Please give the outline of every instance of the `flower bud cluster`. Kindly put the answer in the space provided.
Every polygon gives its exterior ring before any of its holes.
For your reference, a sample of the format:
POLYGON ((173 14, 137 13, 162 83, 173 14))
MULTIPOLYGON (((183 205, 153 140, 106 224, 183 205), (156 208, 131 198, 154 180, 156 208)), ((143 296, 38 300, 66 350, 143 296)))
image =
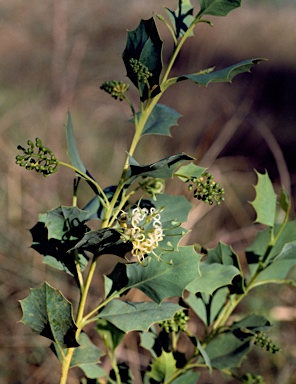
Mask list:
POLYGON ((185 314, 183 310, 179 310, 181 311, 176 312, 173 318, 173 319, 163 321, 159 323, 160 327, 164 329, 167 333, 175 332, 176 333, 180 331, 186 332, 187 328, 187 324, 190 318, 185 314))
POLYGON ((215 201, 217 205, 221 205, 221 201, 224 201, 224 188, 220 187, 219 183, 213 181, 213 175, 204 172, 200 178, 192 177, 185 182, 190 182, 189 187, 188 185, 188 190, 194 190, 193 196, 196 198, 211 205, 212 205, 215 201))
POLYGON ((280 348, 273 343, 263 332, 257 332, 255 336, 255 340, 254 344, 260 346, 260 347, 265 349, 265 350, 274 354, 278 353, 280 350, 280 348))
POLYGON ((137 258, 138 262, 143 265, 143 261, 146 256, 152 253, 158 246, 160 241, 162 241, 164 236, 162 226, 160 212, 153 207, 149 209, 137 207, 132 210, 131 215, 127 216, 125 213, 121 216, 120 220, 122 236, 123 241, 130 241, 134 247, 131 252, 133 256, 137 258))
POLYGON ((264 380, 262 376, 260 375, 253 374, 249 373, 245 373, 239 380, 244 384, 264 384, 264 380))
POLYGON ((141 182, 139 182, 139 184, 144 192, 149 196, 153 198, 153 200, 156 200, 156 195, 158 194, 162 194, 164 193, 165 183, 164 179, 160 178, 156 178, 148 176, 144 177, 143 177, 141 182))
POLYGON ((100 88, 108 93, 115 99, 119 98, 120 101, 122 101, 125 97, 124 93, 129 89, 129 85, 124 83, 120 81, 113 80, 111 81, 107 81, 103 83, 100 87, 100 88))
POLYGON ((28 170, 34 170, 39 173, 41 173, 46 177, 54 173, 58 170, 58 162, 55 156, 51 150, 43 145, 42 142, 39 138, 36 138, 35 145, 31 140, 27 140, 28 148, 26 149, 19 145, 17 149, 22 151, 24 155, 16 155, 16 163, 22 167, 24 167, 28 170), (36 146, 37 150, 35 153, 35 147, 36 146))
POLYGON ((132 57, 129 61, 130 66, 135 74, 136 74, 139 82, 143 81, 144 83, 148 84, 148 81, 149 77, 152 77, 152 73, 149 71, 148 67, 143 64, 138 60, 133 58, 132 57))

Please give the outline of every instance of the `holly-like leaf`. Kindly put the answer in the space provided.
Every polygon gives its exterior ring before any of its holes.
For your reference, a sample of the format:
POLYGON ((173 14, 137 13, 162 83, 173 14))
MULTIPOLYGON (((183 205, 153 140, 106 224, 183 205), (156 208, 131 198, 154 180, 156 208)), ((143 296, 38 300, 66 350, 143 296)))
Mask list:
POLYGON ((292 284, 296 286, 296 281, 286 281, 287 276, 290 271, 296 264, 296 239, 293 242, 285 244, 282 250, 270 263, 258 276, 252 283, 252 287, 258 286, 264 284, 271 283, 280 284, 284 283, 288 283, 292 284))
POLYGON ((32 329, 32 331, 53 341, 58 347, 61 350, 65 348, 78 347, 79 345, 75 338, 75 334, 77 329, 72 316, 72 304, 64 297, 60 291, 55 289, 45 282, 40 288, 32 289, 29 295, 24 299, 20 301, 23 313, 21 321, 32 329))
POLYGON ((187 371, 187 372, 180 376, 176 379, 172 381, 172 384, 194 384, 198 383, 198 380, 200 376, 200 372, 187 371))
POLYGON ((103 368, 96 364, 82 364, 78 366, 84 373, 87 378, 92 379, 108 378, 108 374, 107 373, 103 368))
POLYGON ((239 74, 251 71, 249 70, 256 64, 265 59, 257 58, 255 59, 246 60, 226 68, 216 71, 211 71, 207 73, 203 71, 194 74, 184 75, 169 80, 170 85, 174 84, 173 83, 189 79, 190 80, 194 81, 197 85, 201 86, 203 85, 208 86, 209 83, 214 82, 231 82, 234 77, 239 74))
POLYGON ((52 239, 63 240, 67 239, 70 240, 80 238, 85 232, 86 228, 84 224, 89 218, 89 212, 81 210, 76 207, 71 207, 61 206, 57 208, 49 211, 46 216, 45 225, 48 230, 48 239, 54 238, 52 239))
POLYGON ((162 262, 152 258, 147 266, 144 267, 137 263, 127 265, 128 288, 138 288, 154 301, 158 303, 165 299, 173 296, 177 296, 181 297, 186 286, 192 281, 200 276, 199 263, 201 256, 197 254, 192 246, 182 246, 178 251, 168 252, 161 256, 162 262))
POLYGON ((201 277, 194 280, 186 286, 186 290, 194 294, 203 292, 211 295, 219 288, 226 286, 231 285, 233 280, 235 276, 240 275, 240 271, 236 267, 232 265, 226 265, 215 263, 208 264, 204 262, 200 262, 200 269, 201 277))
POLYGON ((106 320, 107 319, 99 318, 96 325, 96 329, 98 333, 104 341, 104 342, 108 347, 110 349, 114 351, 117 347, 122 341, 124 337, 124 332, 114 325, 106 320))
POLYGON ((168 382, 166 381, 177 371, 176 362, 172 352, 166 352, 163 350, 160 356, 154 359, 151 365, 150 364, 151 369, 150 371, 146 373, 144 381, 145 384, 150 382, 150 379, 153 379, 153 382, 160 383, 168 382))
POLYGON ((270 329, 270 322, 262 316, 255 315, 251 315, 237 322, 235 322, 226 332, 219 334, 209 342, 206 348, 206 351, 210 359, 213 366, 219 370, 235 368, 238 368, 245 357, 251 348, 251 342, 255 332, 270 329))
MULTIPOLYGON (((258 263, 264 256, 266 252, 271 240, 271 235, 269 227, 268 229, 258 232, 254 241, 246 250, 246 255, 249 266, 252 271, 258 267, 258 263)), ((286 244, 295 241, 296 225, 296 221, 291 221, 285 226, 276 242, 271 249, 268 256, 266 260, 267 263, 270 263, 275 257, 279 255, 285 245, 286 244)), ((275 225, 274 230, 274 236, 277 236, 281 226, 279 225, 275 225)))
POLYGON ((234 276, 232 280, 232 284, 228 286, 231 294, 235 293, 240 294, 244 292, 244 276, 240 264, 238 256, 232 249, 231 247, 227 245, 220 242, 215 248, 209 250, 206 258, 204 263, 211 265, 214 263, 218 263, 227 266, 234 266, 238 273, 234 276))
MULTIPOLYGON (((72 120, 70 112, 68 112, 68 119, 66 127, 67 151, 69 157, 73 166, 86 175, 93 179, 93 178, 86 168, 81 159, 77 148, 73 127, 72 120)), ((96 194, 100 194, 100 191, 94 186, 95 185, 88 180, 86 181, 96 194)), ((83 177, 80 173, 78 177, 83 177)))
POLYGON ((171 108, 165 105, 160 104, 156 104, 145 125, 141 136, 146 135, 154 134, 167 136, 171 136, 170 129, 172 127, 178 125, 178 119, 182 116, 178 112, 171 108))
POLYGON ((71 361, 71 367, 84 365, 85 364, 96 364, 100 362, 100 359, 105 353, 95 346, 89 338, 87 334, 82 332, 79 336, 78 341, 80 345, 79 347, 75 349, 72 360, 71 361))
POLYGON ((176 174, 183 182, 185 182, 189 179, 193 177, 199 179, 205 171, 207 169, 199 166, 198 166, 193 163, 189 163, 189 164, 182 166, 179 168, 176 174))
POLYGON ((142 20, 136 30, 128 31, 128 36, 126 46, 122 56, 127 71, 127 75, 140 92, 141 100, 144 101, 148 98, 148 90, 152 91, 152 96, 154 96, 160 92, 159 79, 162 69, 162 59, 161 55, 163 42, 160 38, 154 19, 151 18, 147 20, 142 20), (138 76, 133 70, 130 64, 130 59, 136 59, 142 64, 147 67, 152 76, 147 79, 149 87, 144 80, 139 81, 138 76))
POLYGON ((116 256, 124 257, 126 253, 130 251, 132 247, 131 243, 122 241, 120 233, 116 230, 112 228, 103 228, 101 229, 87 232, 84 236, 72 249, 80 249, 88 251, 94 254, 96 257, 106 253, 113 254, 118 255, 116 256))
POLYGON ((153 302, 126 302, 115 299, 108 303, 98 316, 98 318, 107 320, 125 333, 135 330, 142 331, 147 331, 152 324, 173 318, 174 314, 178 311, 182 309, 182 307, 173 303, 166 302, 159 305, 153 302))
POLYGON ((190 0, 179 0, 178 3, 178 8, 174 11, 171 10, 167 8, 165 8, 168 14, 174 29, 175 35, 177 39, 185 34, 185 33, 194 20, 193 13, 193 8, 191 4, 190 0))
POLYGON ((77 272, 76 267, 76 257, 82 271, 87 266, 88 259, 84 252, 82 251, 75 255, 67 253, 68 250, 73 247, 89 228, 84 223, 84 217, 80 210, 75 211, 78 215, 77 221, 66 208, 63 212, 67 212, 72 219, 67 221, 61 212, 67 207, 63 207, 51 212, 49 220, 47 214, 43 214, 39 215, 39 222, 30 230, 32 237, 32 248, 38 252, 43 258, 43 262, 54 268, 64 271, 72 275, 76 276, 77 272), (50 230, 50 238, 49 236, 48 231, 50 230), (64 222, 64 228, 62 227, 64 222))
POLYGON ((153 332, 147 332, 143 331, 145 332, 140 332, 140 346, 148 351, 149 351, 153 358, 157 357, 156 356, 156 354, 154 350, 153 349, 157 335, 153 332))
POLYGON ((263 174, 256 172, 258 178, 258 182, 256 186, 255 185, 256 197, 251 203, 256 212, 257 216, 255 222, 263 224, 269 227, 274 227, 276 211, 277 196, 275 194, 273 186, 267 173, 263 174))
MULTIPOLYGON (((189 213, 193 205, 183 196, 176 196, 165 194, 158 194, 156 201, 152 201, 155 208, 161 210, 161 221, 164 223, 169 222, 173 222, 182 223, 187 221, 189 213)), ((165 227, 165 225, 162 226, 165 227)))
POLYGON ((212 295, 202 293, 196 295, 190 292, 185 301, 189 305, 199 318, 203 321, 205 325, 210 325, 216 320, 217 316, 220 312, 223 307, 229 293, 229 291, 226 287, 224 288, 220 288, 212 295))
POLYGON ((150 176, 156 178, 172 178, 174 171, 183 161, 188 160, 193 160, 193 158, 185 153, 180 153, 175 155, 170 156, 151 164, 142 166, 138 165, 135 162, 133 158, 130 158, 130 171, 128 175, 129 179, 135 176, 150 176))
POLYGON ((84 173, 86 173, 86 168, 83 163, 81 159, 78 151, 74 134, 72 120, 70 112, 68 112, 68 121, 66 127, 66 134, 68 149, 68 155, 70 159, 73 166, 79 170, 84 173))
POLYGON ((231 11, 241 6, 241 0, 200 0, 200 4, 201 10, 200 8, 199 16, 204 15, 225 16, 231 11))
POLYGON ((284 212, 288 213, 290 211, 291 205, 291 200, 289 195, 285 189, 283 188, 282 187, 279 199, 279 203, 280 207, 284 210, 284 212))

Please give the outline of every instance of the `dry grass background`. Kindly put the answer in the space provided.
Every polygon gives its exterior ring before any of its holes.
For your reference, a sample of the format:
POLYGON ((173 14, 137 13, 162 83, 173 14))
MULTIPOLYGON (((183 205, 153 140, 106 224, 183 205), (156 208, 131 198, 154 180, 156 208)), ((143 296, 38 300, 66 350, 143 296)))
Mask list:
MULTIPOLYGON (((48 342, 17 322, 21 316, 18 300, 27 296, 30 287, 37 287, 45 280, 63 292, 71 300, 76 300, 71 281, 58 272, 50 270, 30 247, 31 238, 28 230, 37 222, 37 214, 58 206, 71 204, 72 174, 65 169, 47 179, 19 168, 14 163, 16 146, 38 136, 62 159, 67 159, 64 133, 67 111, 71 111, 77 140, 83 161, 101 183, 106 186, 116 182, 131 138, 131 127, 127 121, 130 117, 129 110, 124 104, 111 99, 98 88, 107 79, 125 80, 125 70, 120 56, 125 46, 126 29, 135 29, 140 19, 162 12, 162 4, 174 9, 176 1, 106 0, 69 1, 65 0, 30 1, 2 0, 0 4, 0 141, 1 145, 0 182, 0 202, 1 210, 0 231, 1 257, 0 282, 1 327, 0 346, 0 382, 4 384, 26 384, 57 383, 59 376, 59 365, 47 349, 48 342)), ((174 73, 189 73, 215 65, 219 68, 253 57, 265 57, 269 59, 253 69, 252 73, 238 76, 232 84, 213 84, 207 88, 199 88, 188 82, 179 83, 163 97, 163 101, 184 115, 178 126, 172 129, 173 138, 145 137, 136 155, 140 163, 148 163, 177 152, 184 151, 196 157, 200 165, 209 167, 226 189, 226 201, 222 207, 213 208, 197 205, 190 217, 187 225, 192 231, 188 241, 201 243, 205 246, 213 246, 220 240, 232 245, 243 256, 241 250, 255 235, 253 211, 247 201, 254 198, 252 186, 255 182, 254 168, 262 172, 267 168, 277 189, 282 184, 291 192, 295 203, 296 189, 296 108, 296 9, 292 2, 245 1, 243 8, 232 12, 227 18, 212 18, 214 29, 202 24, 197 30, 195 38, 188 41, 174 69, 174 73)), ((292 384, 296 382, 295 367, 296 350, 295 289, 269 287, 258 296, 257 292, 244 305, 272 317, 275 323, 282 320, 272 335, 284 350, 277 358, 254 352, 248 366, 264 375, 267 383, 292 384)), ((135 335, 131 334, 126 340, 125 351, 134 365, 134 372, 140 363, 135 344, 135 335)), ((172 47, 170 37, 159 22, 160 31, 165 41, 164 62, 172 47)), ((207 383, 225 383, 226 378, 204 378, 207 383)), ((91 193, 86 189, 80 205, 87 201, 91 193)), ((175 184, 170 187, 177 193, 183 192, 175 184)), ((136 101, 136 93, 133 89, 130 96, 136 101)), ((68 383, 77 383, 72 377, 68 383)))

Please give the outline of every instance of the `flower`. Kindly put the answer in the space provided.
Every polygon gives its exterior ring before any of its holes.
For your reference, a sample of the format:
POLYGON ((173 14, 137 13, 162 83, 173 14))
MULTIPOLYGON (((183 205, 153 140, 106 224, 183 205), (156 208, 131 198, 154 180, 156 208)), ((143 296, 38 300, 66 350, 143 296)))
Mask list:
POLYGON ((132 242, 133 248, 131 252, 134 257, 136 257, 139 263, 142 264, 144 259, 146 255, 152 254, 157 257, 154 251, 162 240, 164 236, 163 231, 160 212, 153 207, 149 210, 146 208, 135 207, 132 211, 129 218, 130 225, 125 224, 123 227, 123 232, 122 237, 124 241, 128 241, 132 242))

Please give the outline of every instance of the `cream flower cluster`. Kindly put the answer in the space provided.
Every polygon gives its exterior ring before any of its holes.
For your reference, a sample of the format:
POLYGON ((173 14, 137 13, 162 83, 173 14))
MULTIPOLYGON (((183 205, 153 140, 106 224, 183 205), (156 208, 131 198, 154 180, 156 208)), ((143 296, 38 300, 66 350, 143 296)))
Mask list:
POLYGON ((162 226, 161 220, 161 216, 158 210, 153 207, 148 210, 147 208, 143 208, 137 207, 132 210, 131 217, 131 227, 126 227, 124 231, 124 235, 128 240, 132 242, 133 248, 131 252, 134 257, 136 257, 141 264, 146 255, 153 253, 154 249, 158 247, 159 242, 162 241, 164 236, 162 226))

